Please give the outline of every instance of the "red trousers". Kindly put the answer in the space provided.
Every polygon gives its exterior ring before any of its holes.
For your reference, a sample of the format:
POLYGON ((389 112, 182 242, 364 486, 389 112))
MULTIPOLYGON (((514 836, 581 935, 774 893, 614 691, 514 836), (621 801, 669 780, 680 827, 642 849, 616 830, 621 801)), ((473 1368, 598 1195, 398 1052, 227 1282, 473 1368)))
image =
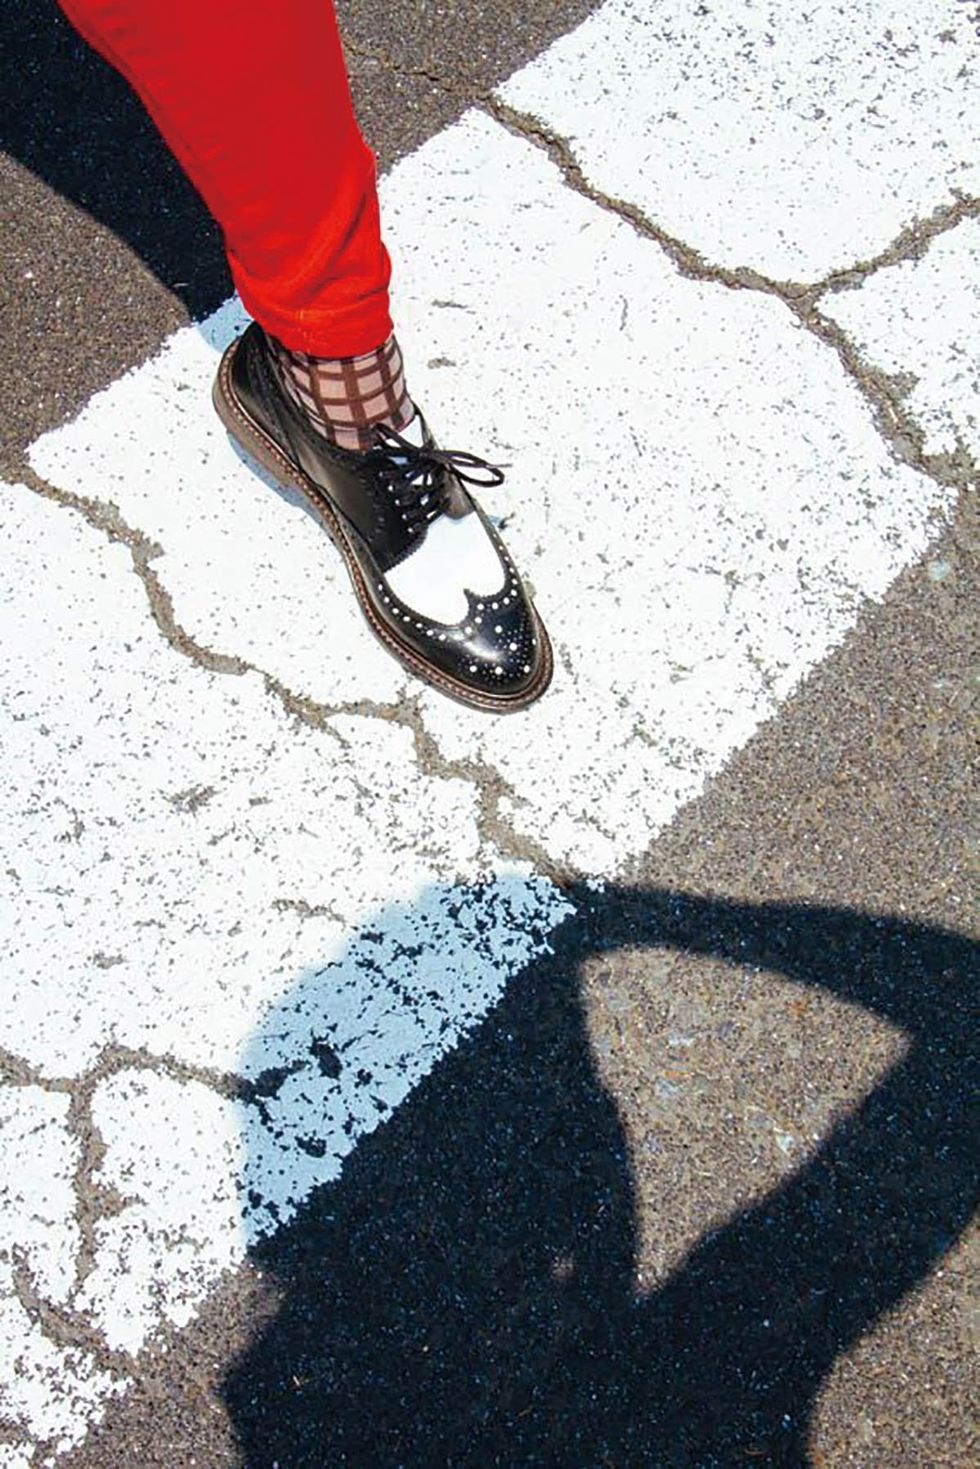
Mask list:
POLYGON ((246 310, 288 347, 327 357, 354 356, 379 346, 392 331, 388 304, 389 258, 381 240, 374 156, 364 142, 355 119, 332 0, 60 0, 64 12, 91 45, 128 79, 145 104, 166 141, 221 226, 233 278, 246 310))

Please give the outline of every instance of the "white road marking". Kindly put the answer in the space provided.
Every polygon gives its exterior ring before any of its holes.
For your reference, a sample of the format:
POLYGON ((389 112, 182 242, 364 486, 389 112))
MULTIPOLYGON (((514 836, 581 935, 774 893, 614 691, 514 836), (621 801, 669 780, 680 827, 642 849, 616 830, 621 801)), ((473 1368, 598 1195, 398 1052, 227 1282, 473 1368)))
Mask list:
MULTIPOLYGON (((20 1469, 80 1438, 111 1386, 84 1352, 57 1348, 28 1317, 17 1294, 12 1239, 23 1239, 36 1288, 65 1310, 83 1310, 115 1346, 135 1351, 164 1322, 185 1323, 222 1272, 320 1182, 336 1177, 343 1159, 540 951, 566 908, 553 888, 479 840, 473 787, 421 773, 409 731, 382 720, 336 716, 323 731, 291 722, 255 673, 236 678, 204 673, 162 642, 123 547, 109 544, 71 512, 15 488, 5 490, 2 818, 10 843, 4 917, 10 979, 0 1038, 46 1077, 78 1079, 113 1045, 253 1079, 283 1069, 266 1110, 134 1059, 97 1083, 91 1109, 105 1146, 99 1181, 126 1195, 122 1211, 97 1222, 92 1271, 74 1280, 77 1227, 68 1180, 76 1149, 62 1096, 17 1087, 5 1154, 18 1160, 36 1116, 41 1207, 7 1185, 0 1231, 0 1306, 10 1327, 2 1400, 24 1439, 0 1448, 1 1469, 20 1469), (316 1148, 301 1134, 311 1113, 319 1118, 316 1148)), ((383 206, 397 267, 396 313, 412 386, 443 442, 514 462, 506 488, 490 502, 558 640, 562 667, 550 696, 520 720, 483 720, 426 694, 424 720, 447 755, 478 755, 512 784, 512 823, 555 857, 607 876, 636 854, 851 627, 859 609, 922 551, 950 502, 948 493, 890 459, 832 352, 798 329, 777 300, 681 279, 654 245, 567 188, 543 153, 472 113, 397 167, 383 183, 383 206)), ((823 168, 820 135, 796 109, 789 142, 812 152, 778 197, 743 175, 744 209, 733 195, 717 119, 736 136, 748 108, 771 173, 787 148, 779 92, 764 93, 756 46, 744 68, 722 67, 735 26, 702 16, 702 55, 677 42, 689 78, 677 87, 642 33, 665 13, 612 5, 504 90, 573 134, 596 178, 685 230, 668 199, 697 199, 688 240, 714 253, 715 213, 729 221, 715 242, 762 269, 822 269, 824 258, 855 260, 962 181, 960 94, 951 80, 925 118, 894 54, 870 68, 894 102, 869 175, 868 120, 854 122, 864 54, 851 28, 824 69, 840 104, 830 135, 866 174, 854 208, 845 158, 835 202, 848 233, 829 227, 811 177, 823 168), (642 64, 653 64, 682 121, 683 152, 662 145, 675 120, 637 110, 642 64), (644 132, 620 186, 602 132, 617 140, 644 132), (672 194, 652 168, 658 151, 673 158, 672 194), (905 194, 892 177, 901 151, 905 194)), ((339 562, 306 512, 241 466, 212 417, 207 395, 218 352, 242 320, 232 302, 34 446, 34 467, 67 489, 109 502, 164 548, 156 566, 183 626, 202 643, 243 659, 325 703, 394 699, 409 684, 361 625, 339 562)), ((944 53, 919 38, 929 75, 946 77, 944 53)), ((785 13, 780 44, 804 46, 795 15, 785 13)), ((819 32, 842 17, 818 6, 807 36, 819 32)))
POLYGON ((49 1076, 78 1076, 90 1066, 107 1041, 231 1071, 269 1003, 302 969, 334 959, 359 921, 441 882, 473 879, 482 867, 474 790, 467 782, 428 777, 419 772, 410 731, 382 720, 342 717, 326 733, 289 720, 255 674, 237 678, 203 673, 161 641, 123 546, 107 546, 74 514, 15 489, 2 500, 6 544, 2 668, 8 721, 0 789, 5 839, 8 1004, 0 1017, 0 1043, 49 1076), (42 568, 44 617, 38 617, 38 570, 42 568))
POLYGON ((144 1070, 128 1070, 100 1084, 93 1102, 93 1119, 107 1150, 96 1179, 100 1187, 113 1189, 126 1200, 126 1208, 99 1223, 96 1264, 73 1303, 91 1316, 112 1348, 135 1352, 163 1321, 179 1327, 189 1323, 209 1286, 244 1257, 238 1183, 244 1173, 246 1146, 235 1105, 204 1084, 181 1082, 144 1070))
POLYGON ((32 1469, 34 1458, 32 1449, 22 1447, 11 1444, 0 1444, 0 1469, 32 1469))
POLYGON ((341 717, 326 731, 296 725, 254 674, 238 678, 204 673, 161 640, 124 547, 110 544, 76 514, 15 486, 0 497, 5 549, 1 588, 4 763, 0 783, 0 823, 5 831, 3 1046, 48 1078, 78 1079, 109 1045, 251 1078, 285 1062, 293 1074, 268 1105, 268 1128, 254 1105, 228 1102, 209 1086, 134 1066, 97 1084, 91 1114, 106 1147, 97 1182, 115 1188, 125 1206, 97 1223, 93 1269, 81 1283, 66 1274, 79 1246, 70 1181, 77 1147, 66 1127, 67 1098, 35 1088, 9 1089, 0 1239, 0 1299, 7 1339, 2 1405, 18 1427, 53 1451, 80 1437, 111 1384, 84 1352, 61 1350, 25 1313, 12 1286, 13 1243, 23 1246, 40 1295, 85 1316, 113 1346, 135 1351, 161 1323, 184 1324, 222 1271, 242 1259, 250 1240, 291 1213, 314 1185, 337 1176, 343 1157, 389 1112, 546 944, 567 906, 550 884, 483 847, 476 828, 476 795, 469 783, 424 776, 409 731, 382 720, 341 717), (317 1154, 304 1149, 294 1115, 298 1085, 306 1108, 319 1107, 317 1154), (339 1076, 324 1074, 312 1046, 326 1044, 337 1053, 339 1076), (40 1171, 22 1178, 28 1144, 40 1171))
MULTIPOLYGON (((849 629, 864 598, 881 595, 904 564, 921 554, 950 495, 889 457, 866 405, 830 350, 799 329, 780 302, 682 278, 655 245, 566 187, 544 153, 473 112, 392 170, 383 192, 388 234, 400 265, 394 310, 417 392, 447 447, 471 446, 471 425, 483 423, 478 451, 514 464, 507 486, 487 503, 507 517, 507 536, 564 656, 553 692, 519 721, 490 720, 427 694, 424 717, 446 754, 477 756, 500 770, 514 788, 513 823, 557 859, 607 874, 641 849, 849 629), (562 750, 562 782, 553 780, 553 750, 562 750), (452 373, 424 363, 451 359, 452 373)), ((364 695, 392 694, 401 676, 379 668, 335 555, 309 518, 297 510, 279 542, 273 530, 281 499, 241 468, 212 424, 207 392, 214 356, 184 333, 158 359, 95 399, 79 420, 41 439, 31 455, 36 468, 55 482, 110 501, 167 548, 158 565, 184 627, 220 651, 263 657, 262 667, 304 694, 325 700, 357 694, 352 672, 366 649, 364 695), (246 557, 262 560, 268 594, 255 601, 239 571, 246 557), (329 637, 313 637, 322 588, 330 587, 329 637), (153 423, 152 456, 139 460, 138 433, 153 423)), ((226 313, 207 330, 222 341, 231 324, 226 313)))
POLYGON ((554 689, 519 722, 491 722, 426 695, 425 722, 449 757, 477 757, 499 769, 515 791, 507 812, 514 826, 558 859, 607 875, 642 849, 850 629, 864 600, 880 596, 903 566, 923 552, 952 493, 893 460, 874 426, 870 407, 842 371, 835 353, 801 329, 778 299, 682 278, 657 247, 565 186, 544 154, 472 114, 394 170, 388 216, 396 241, 423 240, 400 273, 398 318, 408 362, 449 357, 457 367, 425 375, 426 394, 453 443, 482 418, 493 455, 514 462, 506 494, 499 495, 515 554, 537 588, 540 604, 563 657, 554 689), (432 310, 431 300, 449 294, 467 310, 432 310))
POLYGON ((405 676, 353 613, 349 583, 339 558, 296 492, 275 488, 237 455, 210 406, 210 392, 219 353, 247 320, 236 301, 230 301, 203 324, 176 332, 153 359, 95 396, 76 421, 42 438, 31 453, 38 471, 80 493, 116 503, 124 516, 166 549, 159 564, 183 629, 208 646, 228 650, 325 702, 393 701, 405 685, 405 676))
POLYGON ((980 219, 968 219, 932 242, 924 256, 875 273, 858 289, 830 295, 821 303, 822 312, 839 323, 857 343, 866 359, 891 374, 904 374, 908 382, 905 405, 925 432, 925 448, 928 453, 953 453, 961 443, 980 466, 980 219))
POLYGON ((540 118, 567 137, 592 184, 641 206, 652 219, 717 265, 748 266, 779 279, 815 280, 875 255, 911 223, 963 193, 980 193, 980 39, 969 7, 928 0, 819 0, 801 7, 795 0, 767 0, 766 4, 694 6, 686 0, 609 0, 588 19, 515 76, 500 91, 505 101, 540 118))

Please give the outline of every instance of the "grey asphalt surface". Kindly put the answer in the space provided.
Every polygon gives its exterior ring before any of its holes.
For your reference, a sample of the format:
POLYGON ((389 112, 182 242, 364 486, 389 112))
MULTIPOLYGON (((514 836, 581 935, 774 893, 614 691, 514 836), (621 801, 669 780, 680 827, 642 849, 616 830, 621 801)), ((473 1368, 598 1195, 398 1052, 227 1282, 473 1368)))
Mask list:
MULTIPOLYGON (((4 72, 4 109, 0 149, 3 249, 0 265, 0 417, 3 447, 0 473, 15 471, 20 453, 39 433, 72 417, 94 392, 152 353, 168 333, 188 319, 211 311, 232 292, 218 231, 126 84, 76 36, 50 0, 26 0, 0 10, 0 50, 4 72)), ((470 103, 579 21, 594 7, 582 0, 531 4, 515 19, 473 0, 458 4, 383 5, 359 0, 338 5, 359 119, 382 171, 459 116, 470 103)))
MULTIPOLYGON (((651 846, 619 889, 573 892, 579 911, 550 959, 519 978, 503 1004, 354 1155, 344 1174, 219 1291, 197 1321, 143 1356, 137 1382, 64 1465, 311 1469, 315 1466, 664 1466, 810 1465, 817 1469, 969 1469, 979 1463, 976 1189, 976 833, 978 521, 967 503, 941 544, 862 617, 842 648, 651 846)), ((12 124, 4 140, 0 269, 2 473, 16 475, 26 445, 229 291, 216 233, 127 92, 46 6, 31 0, 0 18, 12 124)), ((517 20, 481 5, 383 5, 365 0, 341 7, 359 116, 382 169, 444 126, 474 98, 583 17, 588 5, 531 3, 517 20)))

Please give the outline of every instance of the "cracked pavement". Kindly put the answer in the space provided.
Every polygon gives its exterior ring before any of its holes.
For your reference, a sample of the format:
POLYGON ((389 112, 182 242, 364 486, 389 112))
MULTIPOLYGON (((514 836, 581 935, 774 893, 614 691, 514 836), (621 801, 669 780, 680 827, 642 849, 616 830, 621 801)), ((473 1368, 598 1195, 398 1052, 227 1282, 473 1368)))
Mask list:
POLYGON ((0 1469, 98 1465, 551 1464, 965 1466, 976 1463, 970 1072, 976 1030, 977 464, 980 454, 978 22, 966 5, 698 11, 677 4, 533 5, 518 23, 471 3, 378 8, 360 0, 341 11, 361 123, 383 166, 382 207, 410 385, 442 437, 513 465, 492 505, 556 639, 556 684, 539 706, 508 722, 453 707, 411 681, 370 639, 313 516, 231 449, 207 402, 218 353, 241 325, 212 235, 122 91, 36 6, 19 40, 28 92, 44 64, 80 81, 79 120, 43 120, 27 95, 2 167, 16 206, 6 230, 3 662, 6 998, 0 1029, 0 1125, 7 1181, 0 1195, 0 1469), (58 153, 58 129, 88 128, 94 158, 113 148, 102 107, 172 202, 152 239, 125 168, 115 197, 58 153))

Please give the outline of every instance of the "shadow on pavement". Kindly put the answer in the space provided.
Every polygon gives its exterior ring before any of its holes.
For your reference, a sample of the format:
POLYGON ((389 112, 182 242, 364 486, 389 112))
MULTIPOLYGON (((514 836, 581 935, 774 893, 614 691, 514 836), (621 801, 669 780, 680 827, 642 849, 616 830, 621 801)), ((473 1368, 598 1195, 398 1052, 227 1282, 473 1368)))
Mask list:
POLYGON ((0 5, 0 76, 4 99, 0 114, 0 148, 72 203, 114 232, 140 257, 161 282, 179 297, 193 317, 205 316, 230 295, 232 289, 217 226, 161 140, 138 99, 125 82, 84 43, 51 0, 20 0, 0 5))
MULTIPOLYGON (((808 1415, 834 1360, 920 1280, 956 1238, 978 1201, 976 1155, 967 1111, 976 1093, 975 998, 978 946, 949 932, 839 909, 734 903, 671 892, 613 888, 570 892, 577 913, 556 932, 556 952, 517 975, 490 1016, 436 1067, 384 1126, 359 1144, 337 1181, 316 1189, 298 1216, 255 1249, 256 1260, 279 1281, 282 1309, 226 1377, 225 1393, 247 1469, 534 1466, 695 1469, 743 1463, 806 1466, 808 1415), (631 1169, 615 1105, 597 1077, 580 999, 578 969, 583 960, 624 947, 666 948, 770 970, 862 1006, 904 1030, 908 1048, 882 1081, 781 1187, 701 1240, 659 1290, 644 1298, 633 1291, 637 1237, 631 1169)), ((329 968, 299 984, 263 1027, 288 1030, 298 1007, 323 1011, 329 968)), ((321 1107, 295 1101, 310 1152, 329 1131, 321 1107)), ((332 1075, 345 1063, 328 1051, 332 1075)))

